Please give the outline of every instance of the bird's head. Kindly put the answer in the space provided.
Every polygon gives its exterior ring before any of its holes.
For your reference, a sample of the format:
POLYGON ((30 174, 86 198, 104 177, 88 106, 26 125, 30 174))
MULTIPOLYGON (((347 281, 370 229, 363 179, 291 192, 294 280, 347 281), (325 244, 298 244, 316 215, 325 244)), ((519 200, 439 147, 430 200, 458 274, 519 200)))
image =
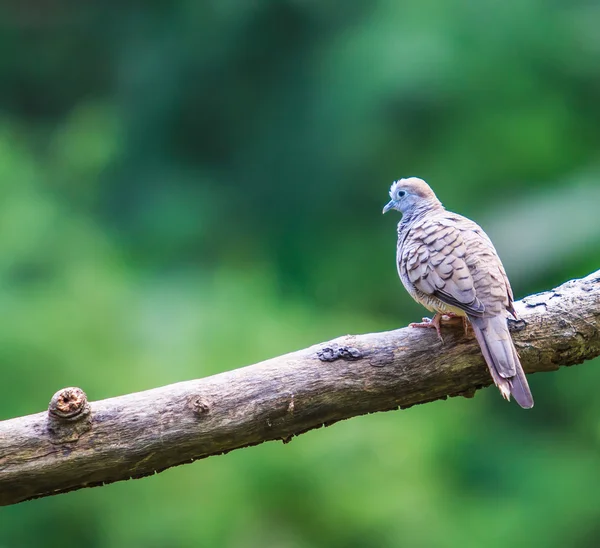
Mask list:
POLYGON ((395 181, 391 186, 389 193, 391 200, 383 209, 384 214, 389 210, 394 209, 404 214, 410 214, 416 210, 441 207, 441 203, 437 198, 434 192, 424 180, 416 177, 410 177, 395 181))

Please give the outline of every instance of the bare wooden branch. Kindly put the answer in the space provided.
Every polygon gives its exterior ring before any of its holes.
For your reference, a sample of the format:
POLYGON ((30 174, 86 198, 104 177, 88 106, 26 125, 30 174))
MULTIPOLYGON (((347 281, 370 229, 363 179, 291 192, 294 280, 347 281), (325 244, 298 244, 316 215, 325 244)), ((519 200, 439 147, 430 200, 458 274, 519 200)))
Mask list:
MULTIPOLYGON (((461 322, 444 328, 445 342, 442 346, 433 331, 406 328, 388 332, 346 336, 257 364, 205 378, 91 403, 80 388, 66 388, 53 397, 47 412, 0 422, 0 505, 153 474, 173 466, 271 440, 287 441, 300 433, 358 415, 401 408, 458 395, 472 397, 477 389, 492 383, 474 337, 464 334, 461 322)), ((550 371, 600 356, 600 270, 584 279, 571 281, 554 290, 534 295, 516 303, 521 320, 512 322, 511 329, 527 372, 550 371)))

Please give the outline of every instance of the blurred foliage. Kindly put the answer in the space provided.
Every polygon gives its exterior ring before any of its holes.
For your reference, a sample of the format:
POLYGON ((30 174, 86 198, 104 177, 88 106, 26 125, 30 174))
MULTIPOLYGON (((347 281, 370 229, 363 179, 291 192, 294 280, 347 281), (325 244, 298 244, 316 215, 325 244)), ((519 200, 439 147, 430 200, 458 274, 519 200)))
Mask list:
MULTIPOLYGON (((49 3, 8 1, 0 5, 0 356, 3 377, 0 419, 39 411, 59 388, 76 384, 98 399, 235 368, 342 334, 395 328, 423 314, 401 287, 394 268, 396 220, 379 215, 392 179, 415 174, 427 179, 448 207, 478 220, 496 242, 519 297, 599 268, 600 82, 600 5, 592 2, 395 2, 391 0, 341 2, 291 1, 269 2, 72 2, 57 0, 49 3)), ((289 445, 269 444, 196 463, 151 478, 30 502, 0 510, 0 548, 64 546, 65 536, 89 547, 212 547, 597 546, 600 541, 600 403, 596 394, 599 362, 531 378, 537 405, 530 413, 503 403, 494 390, 481 391, 474 400, 455 399, 399 412, 362 417, 302 436, 289 445)))

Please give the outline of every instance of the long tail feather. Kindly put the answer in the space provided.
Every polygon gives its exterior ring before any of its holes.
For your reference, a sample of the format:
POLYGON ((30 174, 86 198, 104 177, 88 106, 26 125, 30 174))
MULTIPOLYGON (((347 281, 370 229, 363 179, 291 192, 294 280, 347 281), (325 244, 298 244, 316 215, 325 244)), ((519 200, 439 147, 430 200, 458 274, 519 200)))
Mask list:
POLYGON ((514 358, 516 366, 516 375, 511 380, 511 392, 515 400, 523 408, 532 408, 534 404, 533 398, 529 387, 527 379, 521 364, 515 347, 511 340, 512 349, 514 354, 514 358))
POLYGON ((506 318, 500 316, 479 318, 469 317, 477 340, 479 344, 493 380, 505 399, 510 400, 511 395, 522 408, 531 408, 534 404, 532 395, 524 372, 508 329, 506 318))

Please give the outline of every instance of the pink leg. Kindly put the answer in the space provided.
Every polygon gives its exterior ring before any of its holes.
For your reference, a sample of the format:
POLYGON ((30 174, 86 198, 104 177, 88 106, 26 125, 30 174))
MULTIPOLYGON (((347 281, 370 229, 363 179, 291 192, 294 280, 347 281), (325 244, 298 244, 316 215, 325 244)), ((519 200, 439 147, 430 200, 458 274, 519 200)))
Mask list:
POLYGON ((465 335, 468 335, 469 333, 469 322, 465 316, 462 317, 462 318, 464 330, 465 335))
POLYGON ((469 325, 469 324, 468 320, 466 316, 462 316, 451 312, 444 314, 442 319, 449 319, 460 318, 462 321, 465 334, 466 335, 468 335, 469 325))
POLYGON ((432 319, 426 318, 422 318, 422 322, 416 323, 410 323, 408 327, 419 328, 435 328, 438 336, 441 342, 444 342, 441 333, 441 320, 447 320, 456 318, 460 318, 462 321, 464 329, 466 336, 468 333, 468 328, 469 324, 467 318, 453 313, 448 313, 444 314, 436 313, 432 319))
POLYGON ((417 328, 432 328, 436 329, 437 335, 441 342, 443 342, 443 339, 441 335, 440 324, 441 319, 443 314, 436 313, 432 319, 426 318, 422 318, 422 322, 418 323, 410 323, 408 327, 417 328))

